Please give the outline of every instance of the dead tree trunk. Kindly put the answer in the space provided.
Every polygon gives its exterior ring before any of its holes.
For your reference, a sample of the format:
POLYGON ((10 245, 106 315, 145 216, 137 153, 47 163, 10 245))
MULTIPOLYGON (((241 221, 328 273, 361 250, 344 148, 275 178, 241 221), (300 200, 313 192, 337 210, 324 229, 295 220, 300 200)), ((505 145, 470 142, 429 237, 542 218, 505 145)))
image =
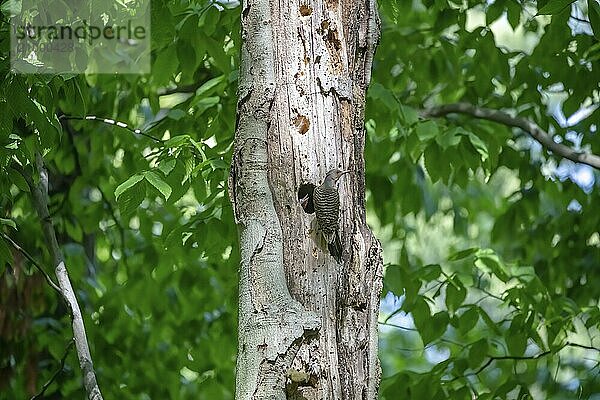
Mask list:
POLYGON ((365 95, 369 82, 373 56, 379 35, 379 24, 375 1, 318 0, 244 0, 242 8, 242 53, 236 138, 229 186, 236 219, 240 230, 241 259, 240 270, 239 341, 235 399, 376 399, 380 373, 377 355, 377 318, 382 279, 381 248, 366 224, 363 147, 365 139, 364 118, 365 95), (314 215, 305 213, 298 201, 298 189, 305 183, 320 184, 328 169, 349 169, 353 172, 340 180, 341 209, 340 230, 343 246, 343 261, 339 264, 331 257, 315 229, 314 215))

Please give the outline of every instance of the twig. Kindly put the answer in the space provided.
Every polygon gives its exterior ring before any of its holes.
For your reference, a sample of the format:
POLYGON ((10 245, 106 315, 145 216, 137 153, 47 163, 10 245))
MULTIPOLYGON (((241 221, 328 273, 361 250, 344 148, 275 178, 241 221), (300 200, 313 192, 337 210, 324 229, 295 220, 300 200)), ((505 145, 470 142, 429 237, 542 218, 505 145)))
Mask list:
POLYGON ((580 18, 572 16, 570 16, 570 18, 578 22, 583 23, 590 25, 590 21, 589 21, 585 19, 580 18))
POLYGON ((486 299, 487 298, 493 298, 504 303, 505 299, 492 293, 487 290, 477 286, 472 287, 482 292, 488 296, 486 297, 484 297, 478 300, 476 303, 478 303, 481 301, 486 299))
POLYGON ((489 356, 488 359, 480 368, 473 372, 459 376, 449 380, 443 382, 448 383, 453 382, 459 379, 465 378, 471 376, 476 376, 488 367, 495 361, 500 360, 535 360, 548 355, 552 353, 552 351, 546 351, 533 356, 489 356))
POLYGON ((478 107, 468 103, 454 103, 430 108, 422 111, 423 117, 445 117, 446 115, 456 113, 469 115, 474 117, 499 123, 507 126, 519 128, 526 132, 548 150, 562 157, 575 162, 586 164, 600 170, 600 156, 590 153, 585 153, 581 151, 573 149, 563 144, 555 142, 550 134, 545 131, 535 123, 525 118, 519 117, 514 117, 502 111, 482 107, 478 107))
POLYGON ((403 330, 412 331, 418 331, 417 329, 413 328, 406 327, 391 323, 390 323, 383 321, 378 321, 379 326, 380 325, 387 326, 403 330))
POLYGON ((387 316, 382 323, 385 324, 392 318, 403 311, 402 307, 399 307, 387 316))
POLYGON ((0 235, 18 251, 30 261, 39 271, 44 277, 48 284, 59 294, 64 297, 62 292, 60 288, 44 270, 38 262, 25 250, 17 243, 11 238, 3 232, 0 232, 0 235))
POLYGON ((579 343, 566 342, 561 346, 554 351, 548 350, 532 356, 513 356, 509 355, 505 356, 488 356, 488 360, 479 368, 474 372, 458 376, 450 380, 445 381, 445 383, 453 382, 459 379, 464 378, 471 376, 476 376, 488 367, 495 361, 502 360, 536 360, 551 354, 560 352, 562 350, 566 347, 574 347, 597 351, 600 352, 600 348, 578 344, 579 343))
POLYGON ((600 352, 600 348, 597 348, 592 346, 588 346, 576 343, 568 342, 567 341, 566 346, 573 347, 575 347, 600 352))
POLYGON ((139 129, 130 127, 125 123, 111 119, 98 117, 93 115, 83 116, 72 116, 62 115, 58 118, 65 120, 71 120, 98 121, 109 125, 118 127, 126 130, 132 133, 146 137, 158 143, 164 143, 164 140, 158 138, 148 134, 139 129))
POLYGON ((44 397, 44 394, 47 389, 57 377, 63 370, 65 365, 66 359, 70 351, 74 344, 74 340, 71 339, 60 362, 60 367, 53 375, 43 386, 39 392, 29 400, 34 400, 39 399, 44 397))

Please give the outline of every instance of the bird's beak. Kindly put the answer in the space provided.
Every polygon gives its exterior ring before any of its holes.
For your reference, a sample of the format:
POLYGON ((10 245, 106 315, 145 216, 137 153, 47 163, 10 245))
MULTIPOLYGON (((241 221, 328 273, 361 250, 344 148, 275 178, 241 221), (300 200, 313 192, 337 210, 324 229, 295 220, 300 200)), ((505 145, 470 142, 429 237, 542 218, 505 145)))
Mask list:
POLYGON ((348 173, 352 171, 350 170, 343 170, 345 171, 340 171, 337 175, 336 177, 335 175, 334 182, 335 180, 336 184, 343 175, 348 173))

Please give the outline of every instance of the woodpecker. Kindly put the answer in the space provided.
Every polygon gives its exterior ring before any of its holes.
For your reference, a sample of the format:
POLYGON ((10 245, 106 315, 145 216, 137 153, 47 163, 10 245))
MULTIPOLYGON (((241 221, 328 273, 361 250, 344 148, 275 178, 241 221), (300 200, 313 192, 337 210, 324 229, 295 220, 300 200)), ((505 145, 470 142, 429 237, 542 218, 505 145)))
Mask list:
POLYGON ((338 232, 339 228, 339 212, 340 204, 337 183, 341 176, 351 171, 343 171, 336 169, 328 171, 322 184, 314 188, 313 199, 318 229, 323 235, 327 243, 330 254, 335 258, 338 263, 341 262, 342 248, 338 232))

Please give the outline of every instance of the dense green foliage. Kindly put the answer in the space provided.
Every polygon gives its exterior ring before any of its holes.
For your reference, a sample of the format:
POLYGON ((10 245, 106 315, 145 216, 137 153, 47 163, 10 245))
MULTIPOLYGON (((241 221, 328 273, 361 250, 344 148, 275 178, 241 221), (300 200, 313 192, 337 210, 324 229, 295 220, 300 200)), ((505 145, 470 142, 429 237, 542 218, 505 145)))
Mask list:
MULTIPOLYGON (((381 1, 382 37, 376 56, 367 108, 368 141, 365 155, 369 219, 383 243, 387 262, 381 322, 382 398, 487 398, 586 399, 600 392, 599 287, 594 279, 600 260, 597 171, 550 154, 521 131, 490 122, 452 114, 446 119, 423 119, 419 114, 431 106, 463 101, 528 117, 566 144, 599 154, 600 69, 600 6, 595 0, 583 1, 448 1, 381 1), (567 118, 582 109, 578 118, 567 118)), ((229 399, 233 396, 236 343, 237 272, 237 234, 225 188, 234 128, 239 39, 239 7, 215 7, 213 1, 152 1, 152 74, 147 76, 11 75, 6 1, 0 31, 0 230, 20 244, 53 275, 49 253, 22 173, 35 175, 35 152, 41 152, 50 177, 50 211, 84 315, 99 383, 106 399, 190 398, 229 399), (129 123, 151 137, 94 121, 58 119, 62 116, 96 115, 129 123)), ((0 399, 26 398, 38 392, 58 369, 72 335, 66 308, 29 261, 0 238, 0 399)), ((69 351, 63 370, 45 393, 52 398, 83 398, 76 352, 69 351)))
POLYGON ((598 191, 591 168, 551 156, 522 132, 491 122, 458 116, 433 121, 418 119, 419 109, 460 101, 495 109, 510 110, 534 121, 565 143, 600 153, 600 141, 596 132, 599 119, 600 42, 591 35, 590 24, 569 17, 586 16, 585 2, 545 2, 555 15, 537 17, 534 3, 498 2, 484 7, 479 2, 450 6, 445 1, 425 2, 427 7, 414 7, 400 1, 383 6, 387 18, 374 72, 368 116, 370 145, 366 156, 371 208, 390 242, 403 241, 402 250, 387 252, 386 288, 402 298, 387 297, 380 321, 391 325, 382 329, 382 352, 384 365, 383 395, 386 399, 405 398, 529 398, 548 399, 587 398, 600 392, 598 338, 600 288, 593 278, 600 265, 598 191), (570 116, 582 107, 592 114, 567 126, 561 114, 570 116))
MULTIPOLYGON (((40 227, 23 181, 11 166, 11 157, 26 166, 33 158, 34 149, 43 149, 50 176, 51 212, 85 318, 99 383, 105 398, 193 398, 200 393, 207 399, 231 398, 234 386, 234 366, 236 350, 237 266, 238 255, 236 233, 225 184, 235 121, 235 98, 239 40, 233 33, 239 30, 239 9, 221 11, 204 4, 153 1, 153 74, 146 76, 23 76, 6 74, 9 60, 2 58, 4 74, 0 97, 2 136, 2 217, 14 220, 18 229, 6 228, 7 233, 47 266, 46 271, 53 275, 40 227), (126 122, 163 142, 98 122, 56 119, 59 112, 73 117, 91 114, 126 122), (183 93, 159 95, 175 85, 175 81, 183 93)), ((10 399, 25 398, 26 383, 33 379, 33 395, 58 367, 70 337, 70 321, 59 298, 48 288, 27 292, 27 279, 38 274, 18 256, 14 265, 21 276, 18 281, 4 268, 2 303, 8 312, 1 344, 4 382, 0 393, 12 393, 10 399), (9 290, 13 299, 4 299, 9 290)), ((70 351, 66 370, 48 392, 58 391, 60 398, 84 398, 75 351, 70 351)), ((7 36, 3 34, 3 55, 7 49, 7 36)), ((6 262, 6 246, 3 242, 3 258, 6 262)))

